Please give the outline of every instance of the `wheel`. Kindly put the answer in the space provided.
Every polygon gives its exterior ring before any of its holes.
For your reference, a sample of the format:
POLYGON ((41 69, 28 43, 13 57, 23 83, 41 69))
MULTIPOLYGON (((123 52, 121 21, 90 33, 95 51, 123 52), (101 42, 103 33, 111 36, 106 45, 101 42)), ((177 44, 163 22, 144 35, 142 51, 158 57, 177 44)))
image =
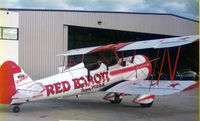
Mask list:
POLYGON ((145 104, 141 104, 140 103, 141 107, 147 108, 152 106, 153 102, 153 100, 151 103, 145 104))
POLYGON ((109 101, 113 104, 117 104, 121 103, 122 99, 118 98, 121 96, 117 94, 115 94, 115 100, 111 100, 109 101))
POLYGON ((14 106, 13 108, 13 112, 16 113, 20 112, 20 110, 19 106, 14 106))

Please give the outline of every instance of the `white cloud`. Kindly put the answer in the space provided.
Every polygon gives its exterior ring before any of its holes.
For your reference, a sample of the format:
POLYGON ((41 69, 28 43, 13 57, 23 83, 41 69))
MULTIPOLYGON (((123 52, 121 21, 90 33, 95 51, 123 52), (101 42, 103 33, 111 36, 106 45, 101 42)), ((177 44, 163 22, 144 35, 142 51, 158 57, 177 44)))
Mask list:
POLYGON ((172 10, 185 11, 186 9, 186 4, 182 2, 178 2, 174 1, 172 2, 165 2, 162 6, 164 7, 174 9, 172 10))
POLYGON ((198 7, 194 7, 194 5, 198 4, 198 1, 189 2, 186 0, 136 0, 5 0, 4 2, 0 2, 0 7, 11 8, 34 8, 53 9, 57 9, 76 10, 80 10, 109 11, 114 11, 131 12, 135 12, 154 13, 170 13, 194 19, 198 18, 198 12, 196 12, 197 8, 198 7))
POLYGON ((112 6, 114 6, 113 11, 118 11, 131 12, 135 12, 146 9, 147 8, 149 7, 144 3, 144 0, 134 0, 130 1, 132 0, 127 0, 127 2, 122 1, 118 3, 113 3, 112 6))
POLYGON ((56 8, 61 9, 74 10, 84 10, 84 8, 79 6, 73 6, 69 5, 66 3, 58 3, 56 7, 56 8))
POLYGON ((19 4, 20 1, 18 0, 6 0, 3 6, 3 7, 8 8, 20 8, 21 6, 19 4))
POLYGON ((14 2, 15 3, 20 1, 18 0, 6 0, 7 3, 11 3, 14 2))

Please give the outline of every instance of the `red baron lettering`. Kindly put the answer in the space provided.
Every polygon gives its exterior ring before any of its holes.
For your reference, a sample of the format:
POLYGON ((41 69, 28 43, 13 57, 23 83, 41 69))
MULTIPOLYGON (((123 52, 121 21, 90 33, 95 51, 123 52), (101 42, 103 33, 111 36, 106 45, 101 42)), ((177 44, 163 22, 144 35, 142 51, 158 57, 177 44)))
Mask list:
POLYGON ((81 84, 82 89, 85 85, 87 88, 87 82, 85 78, 83 77, 82 77, 79 79, 85 82, 83 83, 81 83, 81 84))
POLYGON ((82 89, 81 92, 88 92, 92 90, 89 88, 85 89, 82 89))
POLYGON ((96 74, 94 77, 94 81, 98 84, 101 83, 101 75, 100 74, 96 74), (98 79, 97 80, 97 78, 98 78, 98 79))
POLYGON ((52 95, 56 93, 56 94, 61 93, 63 93, 69 91, 71 88, 71 86, 69 82, 68 81, 64 81, 62 82, 58 82, 52 85, 50 84, 51 85, 46 85, 45 87, 46 89, 47 95, 48 97, 51 93, 52 95))
POLYGON ((63 88, 63 92, 69 91, 71 87, 71 86, 68 81, 63 81, 62 83, 61 81, 63 88), (66 85, 67 83, 67 87, 66 89, 66 85))
POLYGON ((106 75, 106 80, 109 81, 110 79, 108 76, 108 72, 102 72, 104 73, 100 73, 103 78, 103 82, 105 82, 105 77, 106 75))
POLYGON ((104 82, 103 84, 100 84, 94 85, 91 87, 85 89, 81 89, 81 92, 84 92, 82 93, 92 91, 92 89, 100 88, 101 87, 105 86, 104 82))
MULTIPOLYGON (((97 88, 104 86, 104 83, 102 83, 106 81, 109 82, 108 72, 104 72, 102 73, 93 75, 95 76, 90 76, 90 77, 88 80, 88 76, 80 77, 80 79, 72 79, 72 80, 74 84, 74 89, 79 89, 84 87, 93 86, 90 90, 94 88, 94 89, 97 88), (95 85, 96 84, 98 85, 95 85)), ((69 82, 68 81, 64 81, 62 82, 58 82, 52 85, 50 84, 51 85, 46 85, 45 87, 47 92, 47 96, 51 95, 50 94, 54 95, 53 94, 63 93, 70 90, 71 88, 71 86, 69 82)))
POLYGON ((55 90, 56 94, 57 94, 62 92, 63 90, 61 88, 61 83, 58 82, 58 83, 53 84, 55 88, 56 92, 55 90))
POLYGON ((90 88, 93 89, 100 87, 99 86, 99 85, 95 85, 90 88))
POLYGON ((49 94, 54 94, 55 93, 53 89, 54 89, 54 86, 52 85, 46 85, 45 87, 47 92, 47 96, 51 95, 49 94))
POLYGON ((88 81, 88 86, 90 86, 92 82, 92 85, 94 85, 93 77, 91 75, 90 78, 88 79, 88 76, 85 77, 87 78, 88 81), (90 79, 90 80, 89 80, 90 79))
POLYGON ((74 83, 74 88, 77 89, 81 87, 80 80, 78 79, 72 79, 72 80, 74 83))
POLYGON ((74 83, 74 88, 77 89, 85 87, 92 86, 96 84, 101 84, 101 83, 106 81, 109 82, 109 80, 110 80, 108 76, 108 72, 102 72, 104 73, 96 74, 93 76, 90 75, 90 77, 88 80, 88 76, 85 76, 85 79, 84 77, 80 77, 80 79, 76 79, 78 78, 75 79, 72 79, 72 80, 74 83))

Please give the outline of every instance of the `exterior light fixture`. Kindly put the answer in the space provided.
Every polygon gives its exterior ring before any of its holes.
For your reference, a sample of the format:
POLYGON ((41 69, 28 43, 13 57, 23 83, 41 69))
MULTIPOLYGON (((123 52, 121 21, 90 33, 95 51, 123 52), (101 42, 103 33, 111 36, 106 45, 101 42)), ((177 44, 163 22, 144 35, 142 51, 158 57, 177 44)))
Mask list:
POLYGON ((102 23, 102 21, 98 21, 98 25, 101 25, 102 23))

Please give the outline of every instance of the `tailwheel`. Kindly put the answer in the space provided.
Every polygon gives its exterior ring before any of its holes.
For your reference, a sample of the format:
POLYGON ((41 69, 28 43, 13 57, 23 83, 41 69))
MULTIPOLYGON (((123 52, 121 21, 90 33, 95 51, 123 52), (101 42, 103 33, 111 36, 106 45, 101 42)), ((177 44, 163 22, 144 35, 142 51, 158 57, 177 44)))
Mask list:
POLYGON ((120 94, 115 93, 115 99, 114 100, 110 100, 111 103, 113 104, 117 104, 121 103, 122 99, 122 97, 120 97, 120 94))
POLYGON ((141 107, 147 108, 152 106, 153 102, 153 101, 150 103, 145 104, 141 104, 140 103, 141 107))
POLYGON ((20 109, 18 105, 17 105, 13 107, 13 112, 16 113, 20 112, 20 109))

